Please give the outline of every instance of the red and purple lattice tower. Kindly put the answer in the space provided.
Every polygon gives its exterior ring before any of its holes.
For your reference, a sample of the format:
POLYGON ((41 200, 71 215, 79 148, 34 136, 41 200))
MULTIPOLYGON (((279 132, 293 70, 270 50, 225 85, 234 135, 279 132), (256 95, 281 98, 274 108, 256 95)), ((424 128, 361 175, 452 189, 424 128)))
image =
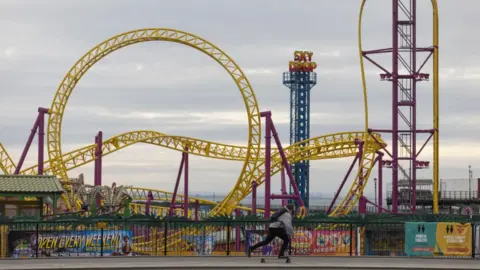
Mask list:
POLYGON ((364 58, 368 60, 384 72, 380 75, 381 81, 391 82, 392 96, 392 129, 372 129, 368 131, 391 134, 391 153, 385 149, 391 160, 385 160, 383 165, 392 169, 392 191, 391 198, 392 212, 415 212, 417 203, 417 170, 429 168, 429 162, 420 160, 418 156, 435 132, 437 134, 436 138, 438 142, 438 129, 417 129, 417 122, 417 84, 429 80, 430 75, 423 71, 425 65, 434 53, 434 46, 427 47, 417 46, 417 0, 392 0, 392 47, 361 52, 364 58), (370 57, 375 54, 392 54, 392 65, 390 69, 384 67, 376 62, 370 57), (417 144, 417 139, 426 134, 430 135, 423 145, 417 144), (402 186, 399 190, 399 178, 402 186))

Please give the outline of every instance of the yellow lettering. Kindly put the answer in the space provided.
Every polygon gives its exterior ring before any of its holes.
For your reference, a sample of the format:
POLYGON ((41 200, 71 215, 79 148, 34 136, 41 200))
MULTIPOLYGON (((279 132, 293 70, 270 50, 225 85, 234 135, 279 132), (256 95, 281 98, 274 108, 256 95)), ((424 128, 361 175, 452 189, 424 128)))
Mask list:
POLYGON ((45 248, 47 241, 47 239, 43 237, 40 237, 39 242, 39 248, 41 249, 45 248))
POLYGON ((312 60, 313 52, 309 51, 311 52, 305 52, 305 53, 307 57, 309 62, 313 61, 312 60))
POLYGON ((58 237, 52 237, 52 248, 55 248, 53 249, 57 248, 58 243, 59 239, 58 237))
POLYGON ((302 53, 301 51, 295 51, 294 54, 294 61, 301 61, 302 53))
POLYGON ((86 243, 86 247, 93 247, 93 238, 94 237, 90 236, 88 238, 87 236, 86 243))
POLYGON ((62 248, 66 247, 66 241, 67 241, 66 237, 61 237, 59 240, 59 244, 58 248, 62 248))

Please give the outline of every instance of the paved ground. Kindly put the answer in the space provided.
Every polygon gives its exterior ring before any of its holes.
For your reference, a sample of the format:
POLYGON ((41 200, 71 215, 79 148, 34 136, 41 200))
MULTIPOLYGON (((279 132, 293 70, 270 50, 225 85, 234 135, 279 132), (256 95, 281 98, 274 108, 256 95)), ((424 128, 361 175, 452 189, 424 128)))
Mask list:
POLYGON ((480 269, 480 261, 467 259, 432 259, 373 257, 306 257, 292 258, 291 264, 285 264, 283 260, 272 259, 268 259, 265 264, 260 264, 260 258, 256 257, 249 258, 243 257, 122 257, 118 258, 77 258, 61 259, 55 258, 22 260, 14 259, 0 260, 0 270, 12 269, 19 270, 58 269, 81 270, 110 269, 121 270, 126 269, 133 270, 137 269, 150 270, 160 269, 164 270, 183 269, 239 269, 243 268, 252 269, 278 268, 293 269, 330 269, 341 270, 354 269, 358 270, 377 269, 406 269, 410 270, 423 269, 450 269, 448 270, 480 269))

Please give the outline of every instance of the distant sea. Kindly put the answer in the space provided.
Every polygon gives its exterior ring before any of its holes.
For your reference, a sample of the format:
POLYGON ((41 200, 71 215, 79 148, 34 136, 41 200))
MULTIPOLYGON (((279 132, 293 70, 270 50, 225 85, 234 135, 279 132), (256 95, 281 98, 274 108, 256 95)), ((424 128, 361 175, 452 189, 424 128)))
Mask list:
MULTIPOLYGON (((333 197, 329 196, 310 196, 310 207, 322 207, 329 206, 333 199, 333 197)), ((198 193, 192 192, 190 196, 207 200, 212 201, 221 201, 227 194, 213 194, 198 193)), ((241 205, 250 206, 251 202, 251 197, 249 194, 245 199, 241 201, 241 205)), ((264 205, 264 196, 257 196, 257 205, 259 206, 264 205)), ((275 200, 271 202, 271 206, 278 206, 281 204, 281 200, 275 200)), ((343 198, 339 196, 337 199, 336 204, 340 203, 343 198)), ((367 197, 372 201, 374 201, 374 197, 367 197)), ((386 205, 386 201, 384 199, 384 205, 386 205)))

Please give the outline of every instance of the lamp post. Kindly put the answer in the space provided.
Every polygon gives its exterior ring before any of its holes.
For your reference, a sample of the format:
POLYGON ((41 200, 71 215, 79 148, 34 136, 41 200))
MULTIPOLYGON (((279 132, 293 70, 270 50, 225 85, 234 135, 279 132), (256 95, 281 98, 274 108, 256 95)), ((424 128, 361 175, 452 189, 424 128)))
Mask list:
POLYGON ((374 178, 374 182, 375 196, 375 204, 378 205, 377 200, 377 178, 374 178))

